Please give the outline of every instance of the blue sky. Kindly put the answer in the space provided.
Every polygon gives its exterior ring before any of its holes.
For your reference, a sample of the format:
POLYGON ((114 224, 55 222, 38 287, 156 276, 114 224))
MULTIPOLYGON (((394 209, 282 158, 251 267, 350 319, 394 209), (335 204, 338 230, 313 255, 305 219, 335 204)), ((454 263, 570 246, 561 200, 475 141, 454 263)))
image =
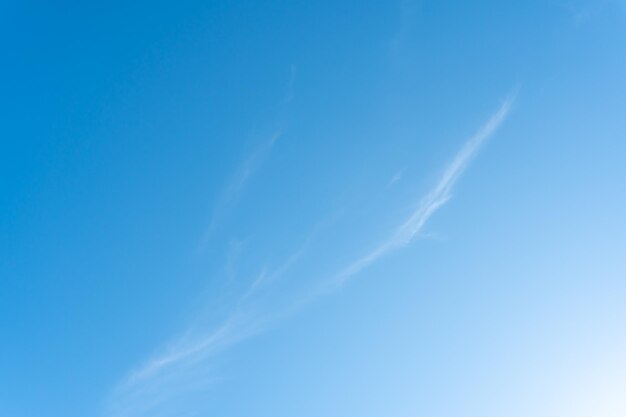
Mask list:
POLYGON ((7 0, 0 4, 2 56, 0 110, 0 415, 17 417, 320 416, 623 416, 626 411, 626 303, 626 162, 626 3, 616 0, 485 1, 239 2, 45 2, 7 0))

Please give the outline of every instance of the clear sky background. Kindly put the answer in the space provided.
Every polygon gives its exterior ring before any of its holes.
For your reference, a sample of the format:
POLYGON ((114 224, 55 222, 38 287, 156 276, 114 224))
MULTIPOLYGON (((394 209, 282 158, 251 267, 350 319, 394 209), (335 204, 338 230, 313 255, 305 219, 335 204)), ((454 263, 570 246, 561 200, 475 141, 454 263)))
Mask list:
POLYGON ((626 413, 626 5, 619 0, 439 1, 122 1, 54 2, 3 0, 0 4, 0 393, 0 417, 161 417, 178 416, 313 417, 516 416, 621 417, 626 413))

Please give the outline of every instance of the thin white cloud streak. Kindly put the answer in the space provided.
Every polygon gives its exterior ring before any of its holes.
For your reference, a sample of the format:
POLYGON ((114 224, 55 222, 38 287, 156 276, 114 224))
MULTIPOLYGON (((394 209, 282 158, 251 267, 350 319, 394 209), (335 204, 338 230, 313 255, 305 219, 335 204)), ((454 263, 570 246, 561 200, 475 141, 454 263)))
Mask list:
MULTIPOLYGON (((210 333, 193 341, 183 338, 165 354, 153 359, 137 370, 131 373, 114 392, 111 410, 106 416, 115 417, 154 415, 154 408, 181 392, 181 379, 189 383, 189 375, 206 365, 205 361, 228 347, 266 331, 281 318, 298 310, 322 294, 335 291, 361 271, 388 253, 411 243, 419 234, 432 215, 449 200, 454 186, 482 145, 493 135, 506 119, 515 100, 513 93, 477 132, 463 146, 446 168, 438 182, 424 197, 408 219, 404 222, 385 240, 368 253, 352 262, 323 285, 321 291, 313 291, 293 304, 280 307, 272 314, 266 311, 254 311, 249 305, 261 289, 270 287, 302 257, 315 232, 311 233, 302 246, 276 269, 270 272, 262 270, 240 297, 231 314, 221 325, 210 333)), ((248 173, 239 180, 245 183, 248 173)))
MULTIPOLYGON (((239 298, 231 315, 213 332, 199 341, 192 343, 187 346, 179 346, 166 354, 151 360, 140 369, 132 373, 127 382, 132 383, 155 374, 162 368, 169 366, 203 351, 212 350, 224 344, 230 344, 226 341, 241 337, 236 329, 242 330, 239 323, 248 302, 263 288, 269 286, 283 276, 299 260, 303 257, 322 224, 322 222, 313 228, 299 248, 275 269, 268 271, 265 267, 249 285, 239 298)), ((244 333, 255 333, 248 328, 244 333)))
MULTIPOLYGON (((272 321, 270 315, 264 316, 237 307, 225 321, 210 333, 193 340, 181 337, 167 353, 151 360, 143 366, 129 374, 126 379, 114 389, 107 405, 105 415, 112 417, 161 416, 160 407, 171 402, 181 405, 180 401, 188 394, 187 390, 192 386, 196 389, 204 389, 217 378, 209 373, 212 363, 207 361, 229 347, 265 331, 268 324, 272 321)), ((165 415, 178 415, 178 413, 165 413, 165 415)))
POLYGON ((292 254, 282 265, 269 274, 266 269, 263 269, 257 277, 251 284, 246 292, 242 296, 239 304, 242 304, 250 299, 261 289, 270 285, 285 274, 304 254, 313 236, 312 233, 299 250, 292 254))
POLYGON ((290 75, 286 94, 283 102, 285 106, 289 105, 294 100, 295 96, 295 87, 297 72, 297 68, 295 64, 291 64, 290 69, 290 75))
MULTIPOLYGON (((193 342, 183 341, 168 353, 149 362, 141 368, 131 373, 112 393, 105 415, 113 417, 162 416, 161 407, 172 401, 180 406, 181 399, 192 390, 204 389, 217 379, 214 375, 210 375, 211 363, 206 361, 230 346, 264 331, 266 322, 262 317, 236 309, 217 329, 200 339, 193 342)), ((165 415, 181 415, 165 411, 165 415)))
POLYGON ((399 9, 399 23, 395 32, 391 38, 389 44, 389 50, 393 56, 397 56, 409 36, 415 20, 419 11, 419 3, 413 0, 401 0, 398 5, 399 9))
POLYGON ((270 137, 270 138, 259 145, 254 151, 249 154, 237 169, 228 184, 225 190, 220 197, 215 207, 208 227, 202 240, 203 247, 207 242, 227 213, 240 196, 250 179, 270 153, 273 147, 283 134, 283 129, 277 129, 270 137))
POLYGON ((396 172, 392 178, 390 180, 387 185, 388 187, 392 186, 398 182, 402 180, 404 174, 404 170, 402 170, 397 172, 396 172))
POLYGON ((285 121, 288 117, 288 111, 296 95, 295 87, 297 72, 297 68, 293 63, 289 69, 289 77, 287 82, 286 91, 282 99, 279 104, 276 117, 278 126, 273 133, 246 157, 236 170, 227 185, 224 191, 219 197, 212 214, 207 228, 201 240, 201 247, 205 246, 219 225, 226 218, 226 213, 232 209, 250 180, 270 154, 277 141, 283 136, 285 129, 285 121))
POLYGON ((199 377, 191 376, 192 372, 203 374, 200 369, 209 365, 205 361, 214 356, 228 347, 262 333, 284 316, 287 310, 271 313, 264 310, 255 309, 253 305, 260 292, 274 284, 282 277, 301 259, 323 223, 315 226, 298 249, 276 268, 272 270, 263 269, 240 296, 236 302, 231 313, 219 326, 209 333, 196 337, 183 336, 179 338, 164 353, 153 358, 137 369, 131 372, 121 384, 114 390, 106 416, 117 417, 152 415, 158 405, 176 397, 181 393, 181 382, 188 384, 199 377), (189 373, 187 378, 184 373, 189 373))
MULTIPOLYGON (((302 257, 317 230, 314 230, 301 247, 276 269, 269 272, 265 269, 255 278, 239 298, 230 314, 217 329, 198 338, 181 337, 163 354, 152 359, 128 375, 125 380, 114 389, 106 416, 118 417, 142 415, 154 412, 153 407, 176 394, 166 390, 180 390, 171 381, 177 379, 176 375, 191 365, 196 364, 212 356, 226 347, 264 331, 267 325, 275 321, 275 316, 271 314, 252 314, 251 303, 259 291, 277 281, 295 263, 302 257)), ((207 228, 202 238, 200 248, 204 247, 240 197, 253 176, 268 157, 276 143, 283 135, 287 110, 295 98, 295 88, 297 69, 293 63, 290 67, 286 93, 280 103, 278 112, 279 126, 272 134, 246 157, 236 170, 216 203, 207 228)), ((226 272, 229 277, 234 276, 234 261, 237 256, 236 249, 227 261, 226 272)))
POLYGON ((424 197, 408 219, 396 229, 392 235, 364 256, 351 263, 334 278, 334 284, 341 285, 368 266, 389 252, 402 246, 408 245, 420 232, 430 217, 450 199, 452 190, 454 186, 469 164, 486 140, 491 137, 506 119, 515 100, 515 94, 511 94, 481 129, 468 140, 449 164, 433 189, 424 197))

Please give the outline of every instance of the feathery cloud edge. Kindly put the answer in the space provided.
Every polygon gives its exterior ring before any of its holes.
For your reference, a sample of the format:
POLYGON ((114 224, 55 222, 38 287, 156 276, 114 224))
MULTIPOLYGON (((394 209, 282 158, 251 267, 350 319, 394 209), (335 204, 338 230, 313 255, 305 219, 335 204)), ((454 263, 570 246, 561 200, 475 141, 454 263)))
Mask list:
POLYGON ((517 95, 513 92, 503 103, 500 107, 490 118, 487 123, 468 140, 448 165, 433 189, 426 194, 407 220, 397 228, 393 234, 367 254, 353 262, 335 276, 335 284, 342 285, 362 270, 389 252, 411 243, 419 233, 432 215, 450 199, 452 190, 458 180, 486 140, 490 138, 502 124, 508 115, 517 95))
MULTIPOLYGON (((484 143, 493 135, 506 119, 515 101, 517 93, 516 91, 507 97, 498 109, 476 133, 468 139, 446 168, 436 184, 422 199, 409 217, 390 236, 365 255, 352 262, 332 278, 321 293, 331 292, 342 286, 364 269, 388 253, 411 243, 419 234, 432 215, 450 199, 453 188, 471 161, 476 155, 484 143)), ((200 361, 235 343, 242 341, 263 331, 271 319, 265 316, 249 317, 238 309, 220 326, 197 343, 181 347, 163 356, 155 358, 139 369, 131 373, 120 387, 124 391, 143 391, 139 386, 143 384, 149 384, 151 379, 159 378, 162 369, 174 367, 183 363, 200 361)), ((250 298, 259 284, 259 280, 265 281, 263 273, 243 296, 242 301, 250 298)), ((301 250, 298 250, 296 257, 302 256, 301 250)), ((276 138, 272 138, 269 145, 271 147, 276 138)), ((123 413, 123 415, 137 415, 135 414, 123 413)), ((287 261, 287 268, 292 262, 287 261)), ((146 411, 144 407, 137 408, 146 411)))

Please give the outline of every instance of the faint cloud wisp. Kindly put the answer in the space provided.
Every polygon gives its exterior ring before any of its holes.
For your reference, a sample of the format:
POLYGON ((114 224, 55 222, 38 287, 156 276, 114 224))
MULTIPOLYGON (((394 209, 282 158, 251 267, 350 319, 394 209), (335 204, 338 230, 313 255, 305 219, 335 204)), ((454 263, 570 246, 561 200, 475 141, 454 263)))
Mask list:
POLYGON ((208 227, 202 240, 202 247, 206 244, 218 226, 239 198, 253 174, 257 171, 262 163, 268 156, 274 146, 283 134, 283 129, 278 129, 268 139, 263 142, 250 154, 246 158, 237 169, 219 199, 215 207, 208 227))
POLYGON ((492 136, 508 115, 515 99, 515 94, 511 94, 483 127, 473 136, 468 140, 447 167, 433 189, 424 197, 408 219, 396 229, 394 233, 386 240, 380 244, 369 253, 353 262, 335 277, 335 284, 341 285, 363 269, 387 253, 397 248, 408 244, 417 236, 431 216, 451 198, 451 191, 471 160, 486 140, 492 136))
MULTIPOLYGON (((212 362, 208 360, 230 346, 264 332, 282 318, 291 314, 321 295, 336 291, 357 274, 388 253, 411 243, 421 232, 424 226, 434 213, 450 200, 455 185, 481 147, 497 130, 507 118, 515 100, 515 94, 511 94, 476 133, 468 139, 445 169, 434 187, 425 195, 409 217, 391 232, 390 236, 364 255, 351 262, 328 280, 319 281, 321 291, 310 291, 305 297, 294 303, 284 303, 269 309, 258 308, 253 304, 261 291, 277 290, 281 282, 280 278, 299 260, 304 256, 309 243, 316 231, 311 232, 301 246, 273 271, 262 270, 242 293, 230 314, 221 324, 209 331, 199 331, 192 336, 186 335, 176 340, 165 353, 152 359, 133 372, 114 390, 106 417, 117 417, 181 415, 177 412, 165 413, 156 410, 173 398, 178 399, 189 391, 206 389, 215 379, 211 374, 212 362)), ((246 164, 242 168, 229 187, 231 199, 241 190, 258 163, 271 148, 280 135, 278 134, 266 143, 265 147, 246 164)), ((190 403, 186 403, 185 407, 191 407, 190 403)))

